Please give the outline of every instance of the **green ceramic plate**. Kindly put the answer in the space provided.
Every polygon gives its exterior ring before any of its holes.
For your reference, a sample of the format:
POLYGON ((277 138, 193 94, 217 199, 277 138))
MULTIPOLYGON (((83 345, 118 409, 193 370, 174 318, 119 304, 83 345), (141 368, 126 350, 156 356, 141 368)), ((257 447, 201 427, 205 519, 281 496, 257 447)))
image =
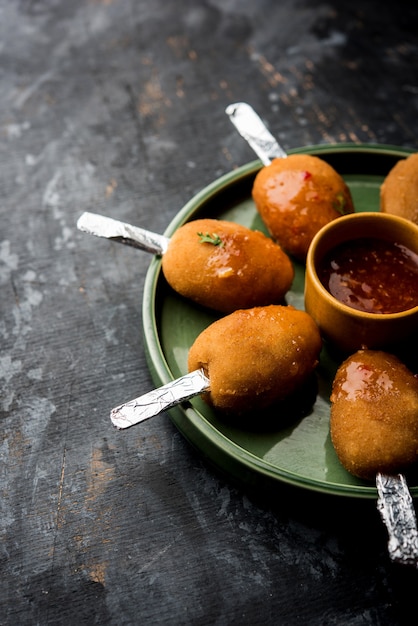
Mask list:
MULTIPOLYGON (((318 370, 318 393, 312 412, 302 419, 289 425, 263 431, 229 424, 198 398, 170 410, 170 415, 177 428, 204 456, 233 479, 253 488, 271 489, 279 482, 329 494, 368 498, 376 498, 376 487, 350 475, 339 463, 329 437, 329 395, 334 374, 338 364, 324 348, 318 370)), ((187 372, 187 357, 189 348, 199 333, 216 318, 216 314, 197 307, 174 293, 168 286, 162 274, 160 260, 154 257, 146 277, 143 301, 143 326, 147 358, 154 384, 159 386, 187 372)), ((379 186, 397 160, 408 155, 412 151, 388 146, 344 144, 335 146, 312 146, 290 151, 314 154, 329 162, 346 180, 350 188, 357 211, 379 210, 379 186)), ((265 231, 251 198, 251 190, 254 178, 261 165, 260 161, 254 161, 229 173, 210 184, 187 203, 170 224, 165 233, 168 237, 185 222, 204 217, 225 219, 265 231)), ((291 290, 287 295, 287 303, 303 309, 304 266, 295 262, 295 279, 291 290)), ((412 494, 418 496, 418 481, 408 483, 412 494)))

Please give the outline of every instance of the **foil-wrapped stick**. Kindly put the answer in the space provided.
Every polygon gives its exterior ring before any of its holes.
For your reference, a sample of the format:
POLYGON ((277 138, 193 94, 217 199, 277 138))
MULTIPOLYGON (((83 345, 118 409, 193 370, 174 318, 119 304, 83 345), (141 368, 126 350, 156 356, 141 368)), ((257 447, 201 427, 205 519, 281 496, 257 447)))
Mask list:
POLYGON ((331 391, 330 433, 333 446, 342 465, 353 475, 366 480, 375 480, 379 496, 377 506, 389 535, 389 555, 393 561, 418 567, 418 537, 416 515, 405 477, 398 471, 413 466, 417 461, 418 432, 417 425, 418 397, 418 380, 399 358, 383 351, 362 349, 346 358, 335 374, 331 391))
MULTIPOLYGON (((394 475, 389 475, 378 473, 376 477, 376 485, 378 493, 377 507, 388 533, 388 552, 391 560, 399 564, 411 566, 418 568, 418 534, 416 517, 413 502, 405 478, 402 474, 394 475)), ((210 382, 202 370, 196 370, 112 409, 110 415, 113 425, 120 430, 126 429, 157 415, 210 389, 210 382)))
POLYGON ((119 242, 157 255, 162 255, 167 251, 170 239, 165 236, 105 216, 89 212, 84 212, 79 218, 77 222, 78 229, 89 234, 119 242))
POLYGON ((198 218, 182 224, 170 238, 103 216, 85 212, 78 220, 78 228, 84 232, 140 248, 160 257, 162 273, 172 289, 182 296, 200 305, 219 312, 228 313, 238 310, 282 301, 292 284, 295 271, 290 258, 271 238, 261 232, 231 221, 212 218, 198 218))
POLYGON ((318 328, 308 314, 289 305, 270 305, 236 311, 213 322, 198 335, 189 349, 187 364, 189 373, 155 390, 112 410, 110 419, 119 428, 127 427, 139 422, 198 394, 210 391, 208 402, 216 410, 224 414, 242 415, 271 409, 309 383, 317 365, 322 344, 318 328))
POLYGON ((240 134, 249 144, 259 157, 265 167, 261 167, 254 178, 251 195, 258 213, 271 236, 286 252, 299 261, 304 262, 313 238, 321 228, 341 215, 354 212, 354 205, 350 190, 346 181, 327 161, 313 154, 296 153, 287 155, 265 126, 259 117, 247 103, 238 103, 227 106, 226 113, 240 134))
POLYGON ((144 394, 139 397, 118 406, 112 409, 110 415, 111 420, 114 426, 119 429, 125 429, 144 421, 161 413, 210 389, 210 382, 202 370, 195 370, 156 389, 144 394))
POLYGON ((226 113, 238 132, 247 142, 265 166, 270 165, 272 159, 279 158, 286 158, 287 154, 267 128, 261 119, 251 106, 243 102, 239 102, 229 105, 226 109, 226 113))
MULTIPOLYGON (((388 532, 389 539, 388 548, 390 558, 395 562, 418 567, 418 533, 416 516, 412 498, 409 491, 405 477, 401 474, 391 475, 376 473, 376 485, 378 493, 377 507, 388 532)), ((226 113, 237 130, 255 152, 265 166, 271 165, 271 159, 288 157, 286 153, 271 134, 255 111, 243 101, 227 106, 226 113)))
POLYGON ((403 474, 391 475, 378 473, 376 477, 376 485, 379 496, 377 503, 378 510, 387 529, 389 538, 388 545, 388 550, 391 560, 400 564, 412 566, 418 569, 418 533, 416 516, 413 501, 403 474))

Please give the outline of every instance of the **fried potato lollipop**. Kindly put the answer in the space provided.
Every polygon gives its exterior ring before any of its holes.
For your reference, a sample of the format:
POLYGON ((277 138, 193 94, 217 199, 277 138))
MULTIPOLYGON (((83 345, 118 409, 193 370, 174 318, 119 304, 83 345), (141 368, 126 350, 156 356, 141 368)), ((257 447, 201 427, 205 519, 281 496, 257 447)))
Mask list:
POLYGON ((306 313, 291 306, 272 305, 244 310, 239 310, 213 323, 200 334, 190 348, 188 359, 188 371, 203 369, 210 382, 210 391, 202 396, 210 405, 224 412, 236 415, 247 413, 254 410, 266 408, 286 398, 305 382, 312 373, 317 365, 321 348, 321 340, 318 328, 312 318, 306 313))
POLYGON ((380 208, 382 212, 394 214, 414 222, 418 225, 418 153, 414 153, 404 159, 399 160, 391 170, 382 184, 380 190, 380 208))
POLYGON ((318 157, 305 154, 294 154, 286 157, 274 159, 271 164, 262 168, 255 178, 252 193, 255 204, 272 237, 290 254, 300 260, 304 260, 313 237, 327 223, 345 214, 355 212, 350 191, 344 180, 333 167, 318 157))
POLYGON ((175 291, 201 305, 225 313, 230 313, 238 309, 280 303, 291 286, 294 276, 294 268, 289 258, 279 246, 262 233, 229 221, 210 219, 201 219, 186 223, 175 232, 162 259, 162 267, 165 278, 175 291))
POLYGON ((378 472, 390 474, 399 473, 418 461, 418 380, 406 366, 395 356, 382 351, 360 350, 345 360, 336 373, 331 396, 331 417, 330 426, 332 442, 341 463, 350 473, 363 479, 374 480, 378 472))

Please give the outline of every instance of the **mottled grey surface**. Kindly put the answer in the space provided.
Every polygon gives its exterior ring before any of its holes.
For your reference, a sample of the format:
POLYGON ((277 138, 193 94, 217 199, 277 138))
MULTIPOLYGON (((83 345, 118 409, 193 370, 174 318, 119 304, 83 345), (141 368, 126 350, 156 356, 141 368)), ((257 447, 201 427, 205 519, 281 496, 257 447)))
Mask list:
POLYGON ((0 240, 0 374, 1 396, 0 475, 1 624, 217 624, 392 626, 409 622, 409 609, 415 606, 416 574, 394 568, 387 560, 386 537, 373 502, 338 501, 285 487, 268 503, 221 477, 186 443, 165 414, 123 434, 110 427, 109 408, 152 388, 141 337, 141 295, 149 260, 148 255, 77 232, 76 220, 83 211, 96 211, 162 233, 180 208, 208 182, 255 157, 224 115, 227 104, 244 99, 258 111, 285 149, 324 142, 376 142, 416 148, 418 135, 417 8, 406 2, 275 0, 0 0, 0 160, 1 221, 0 240))

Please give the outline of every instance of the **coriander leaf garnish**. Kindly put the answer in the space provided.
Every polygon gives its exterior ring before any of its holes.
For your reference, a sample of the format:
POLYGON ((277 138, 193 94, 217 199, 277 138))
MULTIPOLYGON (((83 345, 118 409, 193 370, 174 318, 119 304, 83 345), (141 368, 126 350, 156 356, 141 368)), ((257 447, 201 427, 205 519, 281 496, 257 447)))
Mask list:
POLYGON ((200 243, 209 243, 213 245, 222 247, 223 245, 222 239, 215 233, 211 233, 213 234, 199 232, 197 233, 200 238, 200 243))
POLYGON ((345 211, 346 201, 344 196, 341 192, 336 195, 336 199, 333 203, 333 208, 342 215, 343 215, 345 211))

